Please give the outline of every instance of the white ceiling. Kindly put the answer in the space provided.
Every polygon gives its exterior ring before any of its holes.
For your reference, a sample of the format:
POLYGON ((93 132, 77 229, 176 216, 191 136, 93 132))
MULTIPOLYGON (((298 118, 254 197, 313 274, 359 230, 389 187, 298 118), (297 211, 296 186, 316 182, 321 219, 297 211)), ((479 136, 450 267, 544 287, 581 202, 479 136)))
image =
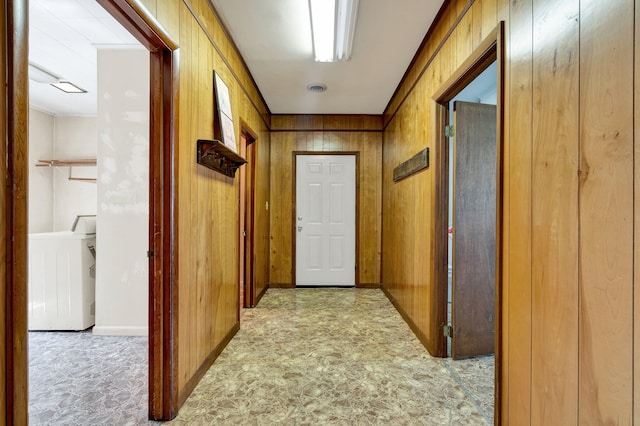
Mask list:
POLYGON ((30 105, 40 110, 56 115, 95 115, 97 102, 96 97, 97 73, 97 50, 100 46, 115 47, 127 47, 140 46, 136 39, 132 36, 99 5, 93 0, 29 0, 29 62, 52 73, 63 80, 69 81, 86 90, 86 94, 67 94, 45 83, 29 81, 30 105))
POLYGON ((272 113, 333 113, 381 114, 406 70, 442 4, 444 0, 360 0, 351 61, 336 63, 315 63, 313 54, 308 0, 211 0, 239 49, 272 113), (310 83, 324 83, 329 87, 325 93, 313 93, 305 90, 310 83))
MULTIPOLYGON (((335 63, 318 63, 314 61, 307 0, 212 0, 239 49, 272 113, 343 114, 380 114, 384 110, 444 0, 360 0, 351 61, 335 63), (329 87, 325 93, 310 93, 306 88, 310 83, 324 83, 329 87)), ((96 50, 101 46, 139 46, 138 42, 93 0, 29 0, 30 13, 29 56, 30 62, 87 90, 87 94, 67 94, 49 85, 30 81, 30 104, 35 108, 58 115, 96 115, 96 50)))

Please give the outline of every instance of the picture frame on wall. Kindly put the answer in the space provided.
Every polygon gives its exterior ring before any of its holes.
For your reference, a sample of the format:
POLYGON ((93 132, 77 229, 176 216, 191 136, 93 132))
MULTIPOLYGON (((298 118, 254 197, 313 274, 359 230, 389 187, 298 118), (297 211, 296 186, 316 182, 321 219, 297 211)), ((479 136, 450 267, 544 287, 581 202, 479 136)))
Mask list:
POLYGON ((231 108, 230 93, 228 87, 219 74, 214 69, 214 79, 215 97, 217 109, 216 117, 214 117, 214 133, 221 141, 226 146, 235 152, 237 152, 237 147, 235 135, 235 128, 233 122, 233 117, 231 108))

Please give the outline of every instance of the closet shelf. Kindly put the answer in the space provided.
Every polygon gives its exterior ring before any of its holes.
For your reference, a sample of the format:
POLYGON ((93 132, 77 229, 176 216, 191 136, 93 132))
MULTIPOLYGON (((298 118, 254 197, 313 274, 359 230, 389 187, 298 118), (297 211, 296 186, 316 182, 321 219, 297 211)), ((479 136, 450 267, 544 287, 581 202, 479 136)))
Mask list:
POLYGON ((73 160, 39 160, 36 164, 37 167, 65 167, 88 166, 97 166, 97 159, 75 159, 73 160))
POLYGON ((98 179, 92 178, 76 177, 72 176, 72 167, 78 167, 97 166, 97 159, 74 159, 72 160, 38 160, 35 166, 38 167, 53 167, 57 168, 62 167, 69 167, 69 173, 68 180, 75 181, 89 182, 96 183, 98 179))

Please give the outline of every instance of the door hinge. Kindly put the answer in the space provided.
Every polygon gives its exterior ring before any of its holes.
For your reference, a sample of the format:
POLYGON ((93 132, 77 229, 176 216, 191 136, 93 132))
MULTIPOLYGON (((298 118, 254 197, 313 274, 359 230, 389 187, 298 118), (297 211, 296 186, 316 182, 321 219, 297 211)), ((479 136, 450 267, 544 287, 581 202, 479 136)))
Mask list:
POLYGON ((448 137, 454 137, 455 135, 455 127, 452 125, 446 125, 445 128, 445 136, 448 137))
POLYGON ((152 250, 148 250, 147 253, 147 257, 149 258, 153 258, 154 256, 154 251, 152 250))
POLYGON ((243 232, 243 237, 247 237, 247 233, 245 229, 243 232))
POLYGON ((453 330, 452 326, 448 325, 444 325, 443 328, 443 334, 445 337, 449 337, 453 338, 453 330))

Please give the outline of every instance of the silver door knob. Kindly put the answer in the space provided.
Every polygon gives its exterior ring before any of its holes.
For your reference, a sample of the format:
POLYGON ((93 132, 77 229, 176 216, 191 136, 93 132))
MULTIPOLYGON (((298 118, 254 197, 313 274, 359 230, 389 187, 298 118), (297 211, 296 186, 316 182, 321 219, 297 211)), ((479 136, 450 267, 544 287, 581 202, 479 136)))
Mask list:
POLYGON ((298 232, 301 232, 302 228, 302 226, 298 226, 297 230, 298 228, 298 232))
POLYGON ((297 219, 300 221, 302 220, 302 217, 299 216, 297 219))

